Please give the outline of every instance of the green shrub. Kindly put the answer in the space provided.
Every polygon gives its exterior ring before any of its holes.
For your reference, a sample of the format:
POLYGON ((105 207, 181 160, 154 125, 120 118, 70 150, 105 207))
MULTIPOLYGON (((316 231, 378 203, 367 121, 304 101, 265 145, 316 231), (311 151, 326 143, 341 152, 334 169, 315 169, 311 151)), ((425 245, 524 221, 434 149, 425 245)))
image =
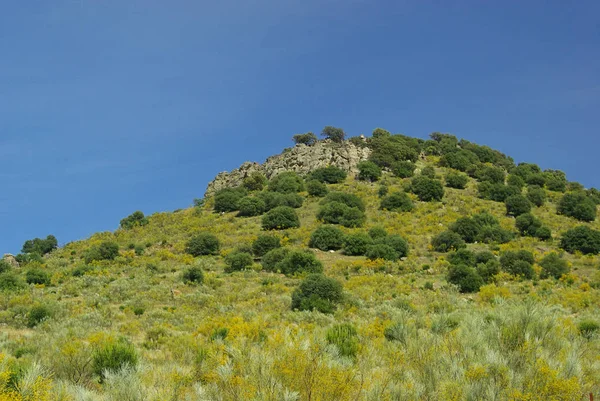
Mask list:
POLYGON ((545 178, 545 184, 547 189, 553 191, 562 192, 566 192, 567 183, 567 179, 565 173, 561 171, 557 170, 545 170, 543 174, 545 178))
POLYGON ((414 209, 414 205, 411 199, 406 193, 402 192, 395 192, 381 199, 380 205, 380 209, 385 210, 403 212, 409 212, 414 209))
POLYGON ((93 261, 110 260, 114 260, 119 254, 119 246, 116 242, 110 241, 105 241, 96 246, 94 246, 87 251, 84 258, 86 263, 90 263, 93 261))
POLYGON ((343 170, 335 166, 330 166, 316 169, 309 174, 309 179, 318 181, 323 183, 334 184, 343 182, 347 178, 347 173, 343 170))
POLYGON ((202 284, 204 281, 204 272, 199 266, 193 266, 188 268, 183 272, 182 277, 184 283, 189 284, 202 284))
POLYGON ((327 185, 317 180, 314 180, 314 179, 307 182, 306 187, 307 191, 310 196, 318 197, 322 197, 326 195, 327 195, 328 191, 327 185))
POLYGON ((444 189, 440 181, 429 178, 425 176, 417 176, 412 179, 410 187, 410 191, 418 196, 419 200, 428 202, 431 201, 440 201, 444 194, 444 189))
POLYGON ((95 350, 93 354, 92 363, 94 373, 100 377, 100 383, 104 381, 106 372, 114 373, 122 369, 127 366, 134 368, 137 366, 138 360, 138 356, 132 344, 126 341, 122 340, 115 342, 110 342, 95 350))
POLYGON ((10 271, 12 268, 12 267, 6 260, 2 259, 0 259, 0 274, 3 273, 10 271))
POLYGON ((369 145, 371 152, 369 159, 381 167, 391 168, 397 163, 401 161, 410 161, 415 162, 419 156, 421 146, 419 140, 415 138, 411 138, 403 135, 390 135, 389 134, 373 136, 369 141, 369 145))
POLYGON ((461 236, 455 232, 449 230, 443 232, 439 234, 433 238, 431 244, 434 250, 438 252, 448 252, 452 250, 457 250, 466 247, 465 242, 461 236))
POLYGON ((252 251, 255 256, 261 257, 271 250, 281 247, 280 239, 278 237, 270 235, 259 235, 256 240, 252 243, 252 251))
POLYGON ((544 241, 550 240, 552 237, 552 233, 550 229, 548 227, 542 226, 536 231, 535 236, 536 237, 541 240, 544 241))
POLYGON ((406 343, 408 335, 408 329, 406 325, 400 321, 396 323, 389 326, 384 329, 384 336, 386 340, 391 342, 394 341, 404 344, 406 343))
POLYGON ((276 248, 269 251, 262 257, 261 262, 262 266, 265 271, 272 272, 277 272, 279 268, 280 264, 286 257, 290 251, 288 248, 276 248))
POLYGON ((507 178, 507 185, 510 186, 515 187, 519 189, 519 191, 525 186, 525 182, 523 178, 517 175, 513 174, 509 174, 507 178))
POLYGON ((21 252, 24 254, 37 254, 42 256, 50 252, 58 247, 58 242, 55 236, 49 235, 44 239, 36 238, 31 240, 27 240, 23 245, 21 252))
POLYGON ((229 331, 229 329, 225 327, 216 327, 211 334, 210 339, 212 341, 221 341, 225 340, 228 335, 229 331))
POLYGON ((469 266, 476 266, 475 255, 472 251, 464 248, 461 248, 449 254, 447 258, 448 262, 453 265, 461 265, 461 264, 469 266))
POLYGON ((323 204, 317 214, 317 219, 328 224, 339 224, 348 227, 359 227, 363 225, 366 219, 365 213, 356 207, 352 207, 340 202, 334 201, 323 204))
POLYGON ((285 206, 278 206, 265 214, 262 219, 262 228, 266 230, 279 230, 283 229, 296 228, 300 226, 300 222, 298 216, 292 207, 285 206))
POLYGON ((551 277, 558 279, 569 272, 570 270, 568 262, 560 257, 558 254, 553 252, 545 256, 538 264, 543 268, 540 277, 543 279, 551 277))
POLYGON ((457 233, 462 239, 468 243, 472 243, 476 241, 478 235, 481 229, 481 225, 473 219, 468 217, 461 217, 449 226, 450 231, 457 233))
POLYGON ((459 173, 454 172, 450 172, 445 176, 446 186, 452 188, 460 189, 464 189, 466 186, 468 182, 468 178, 466 175, 459 173))
POLYGON ((219 253, 220 247, 220 243, 217 237, 213 234, 207 232, 203 232, 194 236, 188 241, 186 245, 185 252, 195 257, 205 255, 215 255, 219 253))
POLYGON ((248 217, 260 215, 264 213, 266 209, 266 205, 264 201, 260 198, 256 197, 250 197, 248 196, 243 198, 238 201, 238 216, 248 217))
POLYGON ((589 340, 593 338, 600 329, 600 324, 597 322, 593 320, 584 320, 580 322, 579 321, 578 328, 580 335, 589 340))
POLYGON ((493 280, 494 276, 500 272, 500 265, 499 261, 494 258, 485 262, 479 262, 476 266, 476 271, 485 283, 489 283, 493 280))
POLYGON ((507 243, 514 238, 514 234, 512 231, 506 230, 499 226, 485 226, 481 228, 477 237, 477 241, 488 244, 494 243, 501 244, 507 243))
POLYGON ((120 221, 120 226, 125 229, 130 229, 137 226, 143 226, 149 223, 148 219, 145 217, 143 212, 139 211, 135 211, 135 212, 120 221))
POLYGON ((525 181, 527 181, 531 175, 538 174, 542 173, 540 167, 534 164, 528 163, 519 163, 518 165, 510 170, 511 174, 519 176, 525 181))
POLYGON ((316 144, 318 140, 316 135, 312 132, 308 132, 304 134, 297 134, 293 136, 293 141, 297 144, 303 144, 309 146, 316 144))
POLYGON ((343 248, 344 254, 349 255, 356 256, 363 255, 366 253, 368 246, 373 245, 373 240, 368 234, 364 233, 358 233, 356 234, 352 234, 345 236, 344 241, 343 248))
POLYGON ((222 189, 216 192, 214 196, 214 211, 218 213, 230 212, 238 210, 238 202, 247 195, 247 190, 241 186, 236 188, 228 188, 222 189))
POLYGON ((322 131, 321 135, 327 139, 337 143, 340 143, 344 141, 346 135, 343 129, 331 126, 326 126, 322 131))
POLYGON ((225 257, 225 261, 226 265, 225 272, 230 274, 231 272, 244 270, 252 265, 253 261, 251 254, 246 252, 232 252, 225 257))
POLYGON ((529 185, 533 185, 537 186, 544 187, 546 180, 545 176, 541 173, 535 173, 537 174, 532 174, 527 177, 526 182, 529 185))
POLYGON ((436 177, 435 169, 431 166, 427 166, 423 167, 420 173, 421 176, 426 177, 431 179, 435 179, 436 177))
POLYGON ((518 188, 513 186, 509 186, 502 184, 496 184, 488 182, 483 182, 478 185, 478 196, 482 199, 490 200, 498 202, 505 202, 506 199, 511 196, 520 194, 521 190, 518 188))
POLYGON ((360 210, 364 212, 365 210, 365 205, 361 198, 356 195, 348 193, 335 191, 337 192, 330 192, 322 202, 321 200, 321 204, 325 204, 331 202, 339 202, 344 204, 350 207, 355 207, 360 210))
POLYGON ((525 196, 519 194, 517 195, 513 195, 509 197, 505 201, 506 211, 508 215, 514 216, 518 216, 522 214, 529 213, 531 210, 531 204, 525 196))
POLYGON ((27 324, 26 322, 27 327, 32 328, 36 326, 45 320, 49 319, 52 314, 51 310, 45 305, 34 305, 29 311, 27 315, 27 324))
POLYGON ((369 260, 383 259, 386 260, 394 261, 398 260, 398 254, 394 248, 389 245, 381 243, 371 245, 367 247, 366 256, 369 260))
POLYGON ((389 190, 388 186, 386 185, 381 185, 378 189, 378 197, 383 197, 388 194, 389 190))
POLYGON ((477 264, 486 263, 490 261, 491 260, 496 260, 496 257, 492 252, 488 251, 483 251, 475 253, 475 263, 477 264))
POLYGON ((388 235, 388 236, 375 240, 375 244, 383 244, 388 246, 392 248, 396 253, 396 258, 393 260, 400 258, 406 257, 409 252, 409 247, 407 242, 399 235, 388 235))
POLYGON ((529 186, 527 189, 527 193, 526 195, 529 201, 533 204, 538 207, 542 206, 545 202, 547 198, 546 191, 542 188, 538 186, 529 186))
POLYGON ((268 181, 264 175, 258 172, 255 172, 250 175, 244 178, 243 181, 242 186, 246 189, 250 191, 262 191, 265 187, 267 185, 268 181))
POLYGON ((338 303, 342 301, 343 295, 343 291, 341 283, 334 279, 327 277, 322 274, 311 274, 305 278, 297 289, 292 293, 292 302, 291 306, 292 310, 317 310, 323 313, 333 313, 338 303))
POLYGON ((302 206, 303 202, 303 197, 296 193, 286 193, 286 194, 275 192, 270 192, 260 192, 256 196, 265 202, 265 211, 271 210, 279 206, 286 206, 294 208, 298 208, 302 206))
POLYGON ((369 229, 368 233, 370 237, 374 240, 376 240, 387 236, 388 234, 384 228, 380 226, 376 226, 369 229))
POLYGON ((542 227, 542 222, 530 213, 526 213, 522 214, 516 218, 515 223, 517 229, 521 235, 526 236, 535 236, 537 230, 542 227))
POLYGON ((534 278, 535 274, 533 267, 535 260, 532 253, 524 250, 518 251, 509 251, 503 252, 500 258, 500 263, 504 271, 505 271, 516 276, 522 276, 528 279, 534 278))
POLYGON ((443 167, 447 167, 464 172, 471 166, 475 164, 479 163, 479 159, 473 152, 465 150, 459 150, 450 153, 444 154, 440 160, 440 165, 443 167))
POLYGON ((35 268, 27 271, 26 274, 26 281, 28 284, 49 285, 50 283, 50 274, 45 271, 39 268, 35 268))
POLYGON ((351 358, 355 358, 358 352, 358 334, 354 326, 347 324, 338 324, 328 329, 326 335, 326 341, 331 345, 335 346, 341 356, 351 358))
POLYGON ((489 182, 499 184, 504 184, 505 180, 505 173, 503 169, 495 166, 482 166, 477 173, 477 177, 479 181, 484 182, 489 182))
POLYGON ((595 202, 582 192, 566 193, 560 201, 557 207, 557 212, 560 214, 575 218, 581 221, 590 222, 596 220, 597 208, 595 202))
POLYGON ((24 288, 25 284, 23 282, 20 277, 13 272, 6 272, 0 274, 0 291, 15 291, 24 288))
POLYGON ((271 179, 268 186, 268 190, 270 191, 282 193, 293 193, 300 192, 304 190, 304 181, 297 173, 293 172, 282 172, 271 179))
POLYGON ((286 254, 286 256, 277 265, 277 270, 280 270, 284 274, 290 276, 299 273, 323 273, 323 265, 316 257, 314 253, 308 250, 302 251, 292 251, 286 254))
POLYGON ((399 161, 394 163, 391 167, 392 172, 394 176, 401 178, 408 178, 413 176, 416 166, 413 162, 409 161, 399 161))
POLYGON ((344 235, 342 231, 337 227, 330 225, 321 225, 312 233, 309 242, 309 247, 313 248, 317 248, 324 251, 331 250, 337 250, 342 248, 344 240, 344 235))
POLYGON ((360 180, 372 182, 378 181, 382 174, 382 170, 378 165, 371 161, 363 161, 358 163, 357 167, 359 171, 357 178, 360 180))
POLYGON ((569 230, 562 235, 560 247, 570 253, 574 253, 578 251, 584 254, 596 254, 600 253, 600 231, 592 229, 586 226, 578 226, 569 230))
POLYGON ((91 266, 86 265, 82 265, 73 269, 71 273, 73 277, 81 277, 85 275, 85 274, 94 270, 95 269, 91 266))
POLYGON ((466 293, 477 292, 483 284, 483 280, 476 270, 472 267, 463 264, 459 265, 451 265, 448 272, 447 281, 458 286, 461 293, 466 293))

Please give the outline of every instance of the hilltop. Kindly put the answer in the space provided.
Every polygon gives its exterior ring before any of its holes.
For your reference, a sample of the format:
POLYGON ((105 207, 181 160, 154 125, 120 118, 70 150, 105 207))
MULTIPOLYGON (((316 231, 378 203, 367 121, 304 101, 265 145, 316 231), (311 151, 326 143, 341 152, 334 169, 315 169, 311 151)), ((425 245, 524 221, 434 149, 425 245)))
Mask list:
POLYGON ((600 394, 600 225, 597 214, 600 192, 569 180, 561 170, 543 170, 531 163, 515 164, 511 157, 488 147, 436 132, 427 141, 375 129, 372 136, 347 138, 340 128, 325 127, 321 141, 312 132, 293 136, 295 145, 261 164, 248 162, 228 173, 219 173, 191 208, 146 216, 139 211, 123 218, 120 228, 60 247, 54 236, 26 241, 21 254, 0 261, 0 325, 0 400, 583 400, 589 393, 600 394))

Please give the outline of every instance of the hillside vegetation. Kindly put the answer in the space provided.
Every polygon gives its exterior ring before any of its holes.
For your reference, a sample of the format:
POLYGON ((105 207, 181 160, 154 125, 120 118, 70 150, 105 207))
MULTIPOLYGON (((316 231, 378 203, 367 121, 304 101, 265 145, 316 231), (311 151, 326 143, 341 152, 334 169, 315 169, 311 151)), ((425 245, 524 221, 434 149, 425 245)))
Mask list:
MULTIPOLYGON (((357 146, 371 148, 369 160, 361 162, 355 175, 331 165, 301 176, 289 171, 268 180, 258 174, 247 177, 242 186, 220 190, 212 197, 197 200, 192 208, 145 216, 139 211, 123 218, 119 229, 58 247, 54 236, 27 241, 16 261, 0 260, 0 400, 256 400, 267 401, 320 400, 582 400, 600 394, 600 230, 597 215, 599 192, 568 181, 560 170, 542 170, 534 164, 518 164, 500 152, 437 132, 426 141, 375 129, 372 137, 347 139, 357 146)), ((342 129, 327 126, 323 136, 335 143, 347 140, 342 129)), ((302 146, 313 146, 318 138, 310 132, 293 137, 302 146)))

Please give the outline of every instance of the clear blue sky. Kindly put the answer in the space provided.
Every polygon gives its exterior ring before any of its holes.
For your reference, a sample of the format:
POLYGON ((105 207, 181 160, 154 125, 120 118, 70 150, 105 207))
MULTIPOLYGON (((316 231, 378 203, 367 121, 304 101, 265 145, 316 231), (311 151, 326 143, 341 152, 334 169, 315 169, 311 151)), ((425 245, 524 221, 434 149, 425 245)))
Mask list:
POLYGON ((350 136, 371 132, 375 126, 422 138, 435 131, 448 132, 504 151, 518 160, 567 171, 569 179, 600 188, 597 157, 600 149, 600 1, 392 1, 314 0, 197 1, 113 0, 99 1, 33 0, 2 3, 0 14, 0 252, 17 253, 25 239, 55 234, 62 243, 87 237, 94 232, 116 229, 121 218, 139 209, 147 214, 189 206, 194 198, 202 196, 209 180, 218 172, 234 168, 246 160, 261 161, 291 144, 292 134, 309 131, 319 132, 324 125, 342 126, 350 136))

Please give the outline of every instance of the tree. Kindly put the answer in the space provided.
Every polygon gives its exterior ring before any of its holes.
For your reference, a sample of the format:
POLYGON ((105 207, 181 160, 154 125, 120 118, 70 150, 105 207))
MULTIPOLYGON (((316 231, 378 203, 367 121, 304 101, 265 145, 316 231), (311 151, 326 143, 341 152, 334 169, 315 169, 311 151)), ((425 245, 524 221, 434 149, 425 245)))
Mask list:
POLYGON ((40 268, 35 268, 27 271, 26 276, 26 281, 28 284, 49 285, 50 283, 50 275, 45 271, 40 268))
POLYGON ((453 152, 444 154, 440 160, 440 165, 443 167, 447 167, 464 172, 471 166, 479 162, 477 155, 470 151, 461 149, 453 152))
POLYGON ((512 186, 517 188, 520 190, 525 186, 525 182, 523 178, 520 176, 513 174, 509 174, 507 178, 507 184, 508 186, 512 186))
POLYGON ((600 231, 592 229, 586 226, 578 226, 569 230, 562 235, 560 247, 570 253, 574 253, 578 251, 584 254, 596 254, 600 253, 600 231))
POLYGON ((242 186, 250 191, 260 191, 264 189, 268 182, 266 178, 263 174, 258 172, 255 172, 250 175, 244 178, 242 186))
POLYGON ((476 241, 478 235, 481 229, 481 225, 473 219, 468 217, 461 217, 449 226, 450 231, 457 233, 462 239, 468 243, 472 243, 476 241))
POLYGON ((304 190, 304 182, 302 178, 295 172, 287 171, 288 172, 283 172, 273 177, 269 183, 268 188, 269 191, 277 192, 286 194, 291 193, 300 192, 304 190))
POLYGON ((308 132, 304 134, 297 134, 293 136, 293 141, 297 144, 303 144, 309 146, 313 146, 318 140, 317 136, 313 133, 312 132, 308 132))
POLYGON ((276 248, 269 251, 262 257, 261 262, 262 266, 265 271, 273 272, 277 272, 279 270, 280 264, 290 252, 288 248, 276 248))
POLYGON ((312 179, 317 180, 321 182, 331 184, 340 183, 344 181, 347 177, 347 173, 339 167, 333 166, 329 166, 316 169, 310 173, 308 178, 312 180, 312 179))
POLYGON ((143 212, 139 211, 135 211, 135 212, 120 221, 120 226, 125 229, 130 229, 137 226, 143 226, 149 223, 148 219, 145 217, 143 212))
POLYGON ((332 126, 326 126, 323 130, 321 134, 321 135, 327 139, 329 139, 334 142, 340 143, 344 141, 346 133, 342 130, 344 129, 334 127, 332 126))
POLYGON ((290 276, 295 274, 308 273, 323 273, 323 264, 318 260, 313 252, 309 250, 305 250, 303 251, 294 251, 288 252, 285 256, 277 265, 277 270, 281 271, 284 274, 290 276))
POLYGON ((477 172, 477 178, 482 182, 489 182, 499 184, 504 184, 505 180, 505 173, 503 169, 498 167, 492 166, 484 166, 477 172))
POLYGON ((326 197, 320 204, 325 204, 329 202, 340 202, 350 207, 355 207, 364 212, 365 210, 365 205, 361 198, 356 195, 348 193, 336 191, 337 192, 330 192, 326 197))
POLYGON ((547 197, 546 192, 544 189, 538 186, 528 186, 527 191, 527 197, 529 201, 533 204, 538 207, 542 206, 545 202, 547 197))
POLYGON ((517 217, 515 223, 517 228, 521 235, 526 236, 531 236, 533 237, 542 226, 542 222, 530 213, 526 213, 517 217))
POLYGON ((557 253, 553 252, 545 256, 538 264, 543 268, 540 277, 543 279, 551 277, 558 279, 569 272, 570 268, 568 262, 560 257, 557 253))
POLYGON ((225 272, 230 273, 236 271, 240 271, 245 269, 251 266, 253 262, 252 256, 246 252, 232 252, 225 257, 225 261, 226 265, 225 272))
POLYGON ((452 250, 457 250, 466 247, 465 242, 461 236, 455 232, 451 231, 444 231, 433 238, 431 244, 433 249, 438 252, 448 252, 452 250))
POLYGON ((381 199, 380 205, 380 209, 383 210, 405 212, 409 212, 413 210, 414 206, 413 202, 407 194, 403 192, 395 192, 381 199))
POLYGON ((398 254, 394 248, 389 245, 382 243, 377 243, 367 247, 366 255, 367 259, 371 260, 375 260, 380 259, 394 261, 398 260, 398 254))
POLYGON ((483 199, 496 201, 497 202, 504 202, 509 196, 520 194, 521 190, 518 188, 513 186, 509 186, 502 184, 496 184, 488 182, 483 182, 478 185, 478 196, 483 199))
POLYGON ((298 216, 292 207, 284 206, 279 206, 267 212, 263 217, 262 222, 262 228, 265 230, 278 230, 292 228, 296 228, 300 226, 300 222, 298 216))
POLYGON ((460 173, 452 172, 451 172, 446 175, 445 179, 447 187, 459 189, 464 189, 466 186, 468 182, 468 177, 465 175, 460 173))
POLYGON ((25 254, 36 254, 42 256, 50 252, 58 247, 58 243, 56 237, 52 235, 48 235, 45 239, 36 238, 31 240, 27 240, 23 245, 21 253, 25 254))
POLYGON ((426 177, 431 179, 435 179, 436 177, 435 169, 431 166, 426 166, 421 170, 420 174, 421 176, 426 177))
POLYGON ((85 257, 85 262, 90 263, 93 261, 110 260, 114 260, 118 256, 119 252, 119 245, 112 241, 105 241, 97 245, 92 247, 86 252, 85 257))
POLYGON ((342 248, 344 240, 344 235, 342 231, 337 227, 330 225, 320 225, 311 235, 310 240, 308 245, 312 248, 317 248, 324 251, 333 250, 337 250, 342 248))
POLYGON ((246 196, 238 201, 238 212, 237 216, 247 217, 256 216, 263 214, 266 209, 266 204, 261 198, 255 197, 246 196))
POLYGON ((545 178, 545 184, 547 189, 552 191, 565 192, 567 185, 567 179, 565 173, 559 170, 545 170, 543 174, 545 178))
POLYGON ((560 214, 575 218, 581 221, 591 222, 596 219, 597 210, 595 202, 591 199, 583 192, 574 192, 565 194, 560 201, 557 207, 557 212, 560 214))
POLYGON ((376 226, 369 229, 368 234, 373 240, 378 240, 378 239, 386 237, 388 234, 384 228, 380 226, 376 226))
POLYGON ((184 271, 182 275, 182 278, 185 284, 202 284, 204 280, 204 275, 203 271, 200 267, 196 266, 192 266, 184 271))
POLYGON ((230 212, 238 210, 238 203, 241 199, 247 195, 247 190, 242 187, 238 187, 234 188, 228 188, 222 189, 216 192, 214 196, 214 211, 218 213, 230 212))
POLYGON ((357 178, 360 180, 372 182, 378 181, 382 174, 382 170, 378 165, 371 161, 363 161, 358 163, 357 167, 359 171, 357 178))
POLYGON ((410 191, 418 196, 421 201, 440 201, 444 194, 444 189, 440 181, 435 180, 424 176, 418 176, 412 179, 410 187, 410 191))
POLYGON ((407 242, 399 235, 389 235, 382 238, 375 240, 375 244, 382 244, 386 245, 390 247, 395 251, 396 255, 396 259, 402 258, 407 256, 409 251, 409 247, 407 242))
POLYGON ((483 284, 483 279, 479 275, 474 268, 463 264, 459 265, 454 265, 450 266, 447 277, 447 281, 458 286, 461 293, 466 293, 477 292, 483 284))
POLYGON ((262 257, 268 252, 274 249, 282 247, 281 246, 280 238, 272 235, 259 235, 257 239, 252 243, 252 250, 254 255, 258 257, 262 257))
POLYGON ((306 187, 307 191, 310 196, 318 197, 322 197, 326 195, 327 195, 328 191, 326 184, 319 181, 315 179, 312 179, 306 183, 306 187))
POLYGON ((359 233, 355 234, 346 235, 344 239, 343 250, 344 254, 349 255, 356 256, 365 255, 369 246, 373 244, 373 240, 368 234, 364 233, 359 233))
POLYGON ((322 274, 311 274, 305 278, 297 289, 292 293, 292 302, 291 306, 292 310, 308 310, 310 311, 317 310, 323 313, 333 313, 338 303, 342 301, 343 295, 343 288, 340 282, 334 279, 327 277, 322 274))
POLYGON ((518 195, 513 195, 509 197, 505 200, 505 203, 507 214, 515 217, 525 213, 529 213, 531 210, 531 204, 527 198, 520 194, 518 195))
POLYGON ((214 255, 218 254, 220 247, 220 242, 217 237, 213 234, 206 232, 202 232, 192 237, 186 244, 185 252, 193 256, 214 255))
POLYGON ((461 264, 469 266, 475 266, 475 254, 471 251, 465 248, 461 248, 449 254, 447 259, 450 264, 455 265, 461 265, 461 264))
POLYGON ((505 271, 516 276, 522 276, 528 279, 534 278, 535 274, 533 267, 535 260, 533 254, 528 251, 522 250, 520 251, 507 251, 503 253, 500 258, 500 264, 505 271))
POLYGON ((391 167, 392 173, 397 177, 401 178, 405 178, 412 177, 417 166, 411 161, 399 161, 394 163, 391 167))

